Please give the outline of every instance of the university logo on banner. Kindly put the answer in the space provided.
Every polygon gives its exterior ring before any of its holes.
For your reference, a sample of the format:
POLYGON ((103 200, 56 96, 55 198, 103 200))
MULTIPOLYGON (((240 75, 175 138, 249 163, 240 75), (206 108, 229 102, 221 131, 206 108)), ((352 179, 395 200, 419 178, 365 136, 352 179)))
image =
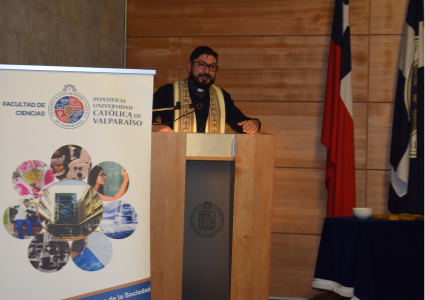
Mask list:
POLYGON ((69 84, 64 86, 63 90, 52 98, 49 104, 49 115, 52 121, 58 126, 62 128, 68 129, 72 129, 82 126, 88 118, 90 110, 88 101, 86 99, 82 94, 78 93, 74 85, 69 84))

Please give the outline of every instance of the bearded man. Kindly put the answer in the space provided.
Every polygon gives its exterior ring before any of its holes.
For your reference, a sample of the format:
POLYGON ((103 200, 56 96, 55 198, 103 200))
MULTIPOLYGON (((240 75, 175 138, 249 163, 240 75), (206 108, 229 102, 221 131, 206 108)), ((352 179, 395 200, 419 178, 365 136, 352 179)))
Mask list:
POLYGON ((235 105, 229 94, 224 90, 213 85, 218 69, 218 54, 210 48, 205 46, 200 46, 193 51, 187 64, 187 69, 190 77, 181 79, 172 84, 167 84, 159 88, 154 94, 153 107, 154 109, 174 107, 178 102, 182 105, 182 109, 154 112, 153 117, 152 132, 188 132, 225 133, 225 123, 228 123, 232 129, 239 133, 245 133, 254 134, 260 129, 261 125, 260 120, 250 118, 244 115, 235 105), (195 108, 189 108, 188 105, 195 105, 202 108, 192 113, 195 108), (161 116, 161 123, 155 120, 161 116))

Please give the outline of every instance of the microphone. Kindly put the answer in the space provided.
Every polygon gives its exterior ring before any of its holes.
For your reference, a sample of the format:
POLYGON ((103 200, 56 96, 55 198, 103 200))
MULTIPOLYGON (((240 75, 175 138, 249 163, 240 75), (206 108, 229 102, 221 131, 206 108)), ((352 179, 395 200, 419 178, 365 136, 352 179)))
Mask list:
POLYGON ((181 105, 179 101, 178 103, 177 101, 176 106, 165 108, 154 109, 151 111, 155 112, 160 111, 177 110, 185 107, 194 108, 194 110, 201 110, 203 107, 202 103, 193 104, 185 105, 181 105))
POLYGON ((194 108, 194 110, 202 110, 203 106, 202 103, 198 103, 196 104, 189 104, 190 109, 191 108, 194 108))

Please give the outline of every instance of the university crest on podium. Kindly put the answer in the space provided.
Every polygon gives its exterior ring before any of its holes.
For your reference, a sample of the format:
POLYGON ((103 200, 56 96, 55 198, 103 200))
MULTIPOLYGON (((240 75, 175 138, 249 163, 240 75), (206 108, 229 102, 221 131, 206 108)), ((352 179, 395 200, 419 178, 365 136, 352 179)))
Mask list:
POLYGON ((200 236, 205 237, 211 237, 219 233, 223 226, 224 222, 224 217, 221 209, 217 206, 208 201, 202 204, 198 205, 192 212, 190 217, 190 221, 191 227, 194 232, 200 236))

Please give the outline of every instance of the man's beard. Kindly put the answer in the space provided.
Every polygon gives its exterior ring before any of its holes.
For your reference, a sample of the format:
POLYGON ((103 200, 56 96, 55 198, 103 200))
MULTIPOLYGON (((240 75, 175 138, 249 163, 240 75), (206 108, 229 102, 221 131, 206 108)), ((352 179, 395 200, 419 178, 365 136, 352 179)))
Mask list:
POLYGON ((203 89, 209 89, 212 84, 214 83, 215 79, 216 78, 212 78, 209 74, 203 74, 201 75, 206 76, 210 78, 210 81, 207 83, 201 82, 199 79, 200 74, 197 76, 196 77, 193 73, 193 71, 191 71, 189 76, 191 81, 193 82, 196 87, 203 89))

